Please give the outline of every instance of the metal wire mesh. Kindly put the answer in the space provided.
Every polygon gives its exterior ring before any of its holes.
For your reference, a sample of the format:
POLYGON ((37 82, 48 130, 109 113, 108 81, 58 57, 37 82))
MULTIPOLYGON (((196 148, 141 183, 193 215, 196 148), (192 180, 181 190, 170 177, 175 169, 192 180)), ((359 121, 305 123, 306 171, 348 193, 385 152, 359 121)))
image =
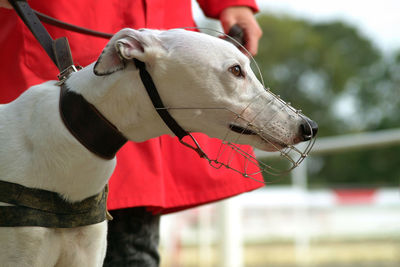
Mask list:
POLYGON ((187 141, 183 143, 196 150, 201 156, 207 160, 212 167, 218 169, 224 167, 230 169, 243 175, 243 177, 252 179, 262 183, 268 183, 262 178, 261 174, 275 176, 287 173, 298 166, 307 156, 311 150, 315 142, 312 132, 313 130, 307 119, 300 111, 295 109, 268 90, 264 92, 273 97, 265 104, 265 98, 261 97, 253 100, 242 112, 238 113, 225 108, 205 108, 193 107, 167 108, 174 112, 193 110, 200 110, 204 113, 214 114, 217 112, 230 114, 230 117, 234 117, 233 123, 241 126, 242 135, 228 128, 225 137, 221 139, 221 144, 216 153, 212 154, 192 137, 191 144, 187 141), (278 122, 284 124, 288 121, 282 121, 281 114, 286 114, 285 119, 300 121, 296 125, 302 124, 309 128, 307 131, 311 133, 310 140, 304 142, 300 145, 293 144, 303 140, 293 141, 294 137, 289 134, 283 134, 278 132, 283 130, 275 126, 278 122), (276 166, 257 160, 251 147, 262 147, 267 146, 272 153, 279 153, 281 163, 276 166), (272 104, 272 102, 279 102, 280 108, 269 114, 268 119, 262 121, 262 125, 257 126, 256 122, 261 114, 265 114, 268 104, 272 104), (249 133, 254 136, 258 136, 251 142, 247 141, 249 133), (255 111, 253 106, 262 107, 255 111), (259 101, 264 103, 264 105, 257 105, 259 101), (251 146, 241 145, 245 143, 251 146), (246 112, 251 109, 253 112, 246 112))

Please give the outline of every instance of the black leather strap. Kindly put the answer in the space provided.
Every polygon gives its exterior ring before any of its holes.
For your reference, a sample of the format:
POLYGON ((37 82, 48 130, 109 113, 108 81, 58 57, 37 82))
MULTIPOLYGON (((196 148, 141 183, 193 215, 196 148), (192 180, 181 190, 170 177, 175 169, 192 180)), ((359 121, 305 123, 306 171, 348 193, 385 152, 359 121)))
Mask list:
POLYGON ((68 42, 66 38, 64 37, 57 39, 54 41, 50 35, 42 24, 39 19, 29 5, 26 0, 9 0, 10 4, 13 6, 17 13, 29 29, 40 44, 57 67, 61 72, 73 64, 72 58, 68 42))
POLYGON ((110 122, 91 104, 84 99, 81 95, 69 90, 65 84, 61 85, 60 102, 60 111, 61 117, 65 125, 75 138, 90 151, 102 158, 109 160, 115 157, 115 155, 120 148, 127 142, 127 138, 110 122))
POLYGON ((175 120, 170 114, 164 105, 154 83, 143 62, 136 59, 134 59, 134 63, 139 70, 141 79, 151 100, 153 105, 160 116, 164 122, 175 135, 181 140, 181 139, 186 136, 190 134, 182 128, 175 120))
POLYGON ((113 35, 113 34, 97 31, 82 27, 68 23, 65 22, 52 17, 42 13, 35 10, 34 11, 35 13, 38 17, 41 22, 58 27, 69 31, 76 32, 82 34, 98 37, 106 39, 110 39, 113 35))
POLYGON ((71 66, 74 65, 69 45, 68 40, 66 37, 62 37, 55 40, 54 39, 53 45, 53 49, 55 56, 56 64, 59 70, 63 71, 67 69, 71 66))

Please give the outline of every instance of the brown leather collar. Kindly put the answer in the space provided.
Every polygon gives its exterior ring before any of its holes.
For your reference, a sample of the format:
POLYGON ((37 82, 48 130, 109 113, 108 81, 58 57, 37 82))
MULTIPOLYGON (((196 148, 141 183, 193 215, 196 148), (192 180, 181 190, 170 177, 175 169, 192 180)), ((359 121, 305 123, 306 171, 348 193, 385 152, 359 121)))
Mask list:
POLYGON ((84 146, 99 157, 109 160, 115 157, 116 152, 127 142, 127 138, 110 122, 91 104, 84 99, 83 96, 72 91, 69 91, 65 83, 61 85, 59 108, 61 117, 65 125, 74 137, 84 146))

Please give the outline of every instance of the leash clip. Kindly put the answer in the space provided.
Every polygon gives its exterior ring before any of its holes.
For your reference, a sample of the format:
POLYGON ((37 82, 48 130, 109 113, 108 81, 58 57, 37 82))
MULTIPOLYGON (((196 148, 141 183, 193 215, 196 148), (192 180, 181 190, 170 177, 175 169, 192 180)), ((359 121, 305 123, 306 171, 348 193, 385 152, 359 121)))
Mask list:
POLYGON ((80 66, 70 65, 70 66, 60 72, 57 76, 57 77, 59 81, 57 83, 58 86, 63 85, 66 80, 73 72, 77 72, 79 70, 83 68, 80 66))

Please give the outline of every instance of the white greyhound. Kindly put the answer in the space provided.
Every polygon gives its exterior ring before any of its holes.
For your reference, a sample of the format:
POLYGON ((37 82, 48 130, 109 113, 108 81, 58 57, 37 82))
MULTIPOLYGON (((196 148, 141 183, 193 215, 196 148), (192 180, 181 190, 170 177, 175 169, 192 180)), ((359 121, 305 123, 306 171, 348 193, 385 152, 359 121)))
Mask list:
MULTIPOLYGON (((153 106, 139 77, 139 73, 131 59, 137 59, 144 62, 156 85, 162 99, 167 107, 197 107, 183 111, 171 110, 171 114, 184 129, 190 132, 202 132, 212 137, 224 138, 228 130, 230 141, 237 141, 241 131, 245 133, 240 139, 241 143, 249 144, 256 143, 261 150, 273 150, 309 139, 309 133, 305 133, 304 117, 295 113, 289 114, 279 101, 274 101, 251 71, 248 58, 233 45, 223 40, 203 34, 181 30, 160 31, 123 29, 113 36, 96 62, 71 75, 66 82, 67 87, 83 97, 92 104, 130 140, 139 142, 172 132, 162 121, 153 106), (225 107, 233 113, 204 112, 199 107, 225 107), (251 125, 241 125, 235 113, 250 117, 251 125), (265 105, 259 109, 249 105, 255 97, 263 99, 256 105, 265 105), (275 121, 271 127, 268 123, 273 112, 275 121), (260 129, 256 135, 253 129, 260 129)), ((59 107, 60 88, 54 80, 32 87, 11 103, 0 106, 0 180, 16 183, 26 187, 43 189, 56 192, 69 202, 77 202, 99 193, 105 186, 115 167, 116 159, 105 160, 88 151, 67 129, 60 118, 59 107)), ((102 266, 106 248, 107 221, 96 224, 72 228, 20 227, 0 227, 0 265, 4 267, 27 266, 102 266)))

